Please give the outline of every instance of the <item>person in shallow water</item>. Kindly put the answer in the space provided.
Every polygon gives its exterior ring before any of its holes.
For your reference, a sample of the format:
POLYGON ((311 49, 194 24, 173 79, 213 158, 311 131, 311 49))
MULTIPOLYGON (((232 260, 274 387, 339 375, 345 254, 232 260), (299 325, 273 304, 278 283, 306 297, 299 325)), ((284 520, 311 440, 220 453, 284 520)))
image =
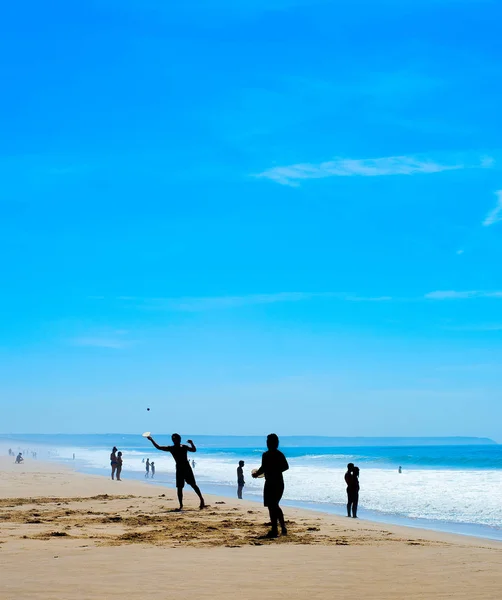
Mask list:
POLYGON ((354 463, 348 463, 346 472, 344 476, 345 482, 347 486, 346 488, 347 496, 347 516, 351 518, 351 509, 352 503, 350 499, 350 488, 352 481, 352 474, 354 467, 354 463))
POLYGON ((268 450, 262 455, 262 464, 260 468, 251 475, 256 478, 263 474, 265 475, 264 498, 264 504, 269 510, 271 524, 272 528, 266 537, 273 538, 278 537, 278 523, 281 527, 282 536, 287 534, 283 512, 279 505, 281 499, 284 491, 284 482, 283 473, 289 469, 289 466, 285 456, 279 449, 279 437, 275 434, 270 434, 267 438, 267 446, 268 450))
POLYGON ((147 437, 157 449, 163 451, 171 453, 176 463, 176 482, 179 504, 179 510, 183 510, 183 490, 185 483, 191 486, 200 500, 200 510, 206 506, 200 490, 196 483, 192 468, 188 460, 187 452, 196 452, 196 448, 192 440, 187 440, 187 445, 181 444, 181 436, 175 432, 172 436, 173 446, 161 446, 156 443, 152 437, 147 437))

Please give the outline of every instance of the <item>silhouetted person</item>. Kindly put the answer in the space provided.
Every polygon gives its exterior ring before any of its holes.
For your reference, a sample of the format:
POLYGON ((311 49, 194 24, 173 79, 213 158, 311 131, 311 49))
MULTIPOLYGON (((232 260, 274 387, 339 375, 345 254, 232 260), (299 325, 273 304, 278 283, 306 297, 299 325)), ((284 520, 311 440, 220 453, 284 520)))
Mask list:
POLYGON ((402 473, 402 468, 400 465, 398 468, 398 473, 402 474, 400 473, 402 473))
POLYGON ((176 463, 176 485, 179 503, 179 510, 183 509, 183 490, 185 483, 191 486, 200 500, 200 510, 206 506, 200 490, 196 483, 192 468, 187 456, 187 452, 196 452, 196 448, 192 440, 187 440, 187 445, 181 444, 181 436, 175 432, 172 436, 173 446, 160 446, 154 441, 152 437, 147 437, 157 449, 163 451, 171 453, 176 463))
POLYGON ((18 464, 22 463, 24 460, 21 452, 19 452, 16 458, 16 459, 15 463, 18 464))
POLYGON ((347 516, 351 518, 351 507, 352 505, 350 492, 352 480, 354 465, 353 463, 348 463, 346 472, 344 476, 345 481, 347 486, 346 488, 347 496, 347 516))
POLYGON ((194 470, 196 465, 195 460, 192 459, 192 467, 194 470))
POLYGON ((256 478, 263 474, 265 475, 264 498, 264 504, 269 510, 271 524, 272 528, 266 537, 274 538, 278 537, 278 523, 280 524, 282 535, 287 535, 283 512, 279 505, 281 499, 284 491, 284 484, 283 473, 289 469, 289 465, 283 453, 278 450, 279 444, 279 437, 275 434, 269 434, 267 438, 267 446, 268 450, 262 456, 262 466, 251 475, 256 478))
POLYGON ((117 457, 117 462, 116 477, 117 481, 121 481, 121 474, 123 462, 122 456, 122 452, 118 452, 117 457))
POLYGON ((155 474, 155 464, 153 461, 150 463, 151 473, 151 478, 153 478, 155 474))
POLYGON ((348 499, 347 509, 349 517, 357 518, 357 514, 359 491, 359 468, 353 465, 352 471, 350 477, 350 482, 347 489, 348 499))
POLYGON ((113 445, 112 452, 110 455, 110 465, 112 469, 112 479, 115 479, 115 472, 117 471, 117 467, 119 463, 117 461, 117 448, 113 445))
POLYGON ((242 494, 245 483, 243 471, 243 468, 245 464, 244 461, 241 460, 237 469, 237 494, 239 499, 242 499, 242 494))
POLYGON ((148 457, 145 464, 145 470, 146 468, 145 474, 145 478, 148 478, 149 476, 150 466, 150 462, 148 457))

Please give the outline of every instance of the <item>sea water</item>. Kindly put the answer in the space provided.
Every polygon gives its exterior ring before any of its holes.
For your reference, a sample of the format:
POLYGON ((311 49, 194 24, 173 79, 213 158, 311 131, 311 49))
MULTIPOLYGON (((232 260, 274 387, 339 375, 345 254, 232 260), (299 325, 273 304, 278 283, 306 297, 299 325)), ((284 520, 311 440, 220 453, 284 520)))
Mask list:
MULTIPOLYGON (((347 463, 352 462, 360 467, 360 516, 382 521, 408 524, 502 539, 502 445, 426 446, 356 446, 322 447, 317 438, 303 438, 301 446, 281 446, 290 464, 290 469, 285 475, 285 503, 341 514, 345 513, 346 495, 344 476, 347 463), (400 465, 403 473, 397 472, 400 465)), ((39 458, 73 462, 79 470, 108 475, 110 450, 115 444, 123 453, 123 478, 145 478, 145 459, 154 460, 156 468, 155 481, 157 485, 174 486, 174 462, 170 454, 157 451, 148 440, 136 435, 106 435, 54 436, 15 436, 3 440, 3 449, 9 443, 13 450, 37 449, 39 458)), ((195 460, 195 475, 203 491, 235 496, 237 464, 240 459, 245 461, 245 495, 248 499, 261 501, 263 480, 252 480, 250 471, 260 465, 264 440, 256 438, 230 438, 202 436, 194 437, 198 453, 188 455, 195 460)), ((171 444, 169 436, 155 436, 159 444, 171 444)))

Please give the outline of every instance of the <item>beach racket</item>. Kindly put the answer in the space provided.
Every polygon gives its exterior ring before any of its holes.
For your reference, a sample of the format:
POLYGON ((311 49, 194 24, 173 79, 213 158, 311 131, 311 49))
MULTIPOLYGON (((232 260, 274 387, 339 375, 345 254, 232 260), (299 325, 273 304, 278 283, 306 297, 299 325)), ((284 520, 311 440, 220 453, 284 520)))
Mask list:
MULTIPOLYGON (((258 469, 253 469, 251 472, 252 475, 255 475, 258 471, 258 469)), ((264 478, 264 473, 263 473, 259 475, 258 474, 258 478, 264 478)))
POLYGON ((142 435, 142 437, 147 438, 151 436, 151 432, 144 432, 142 435))

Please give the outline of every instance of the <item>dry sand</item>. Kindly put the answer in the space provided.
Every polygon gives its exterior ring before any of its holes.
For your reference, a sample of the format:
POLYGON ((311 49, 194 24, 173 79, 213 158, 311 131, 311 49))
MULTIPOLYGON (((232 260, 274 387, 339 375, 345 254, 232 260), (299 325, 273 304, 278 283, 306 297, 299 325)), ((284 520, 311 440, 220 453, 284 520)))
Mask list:
POLYGON ((102 477, 84 475, 58 465, 27 460, 23 465, 15 465, 12 458, 0 458, 0 600, 72 600, 157 597, 190 596, 197 600, 235 598, 252 599, 431 599, 441 598, 502 600, 502 544, 485 540, 372 523, 286 508, 289 536, 275 540, 265 540, 267 511, 258 504, 207 496, 210 508, 198 511, 195 494, 188 489, 186 493, 186 509, 183 513, 172 512, 177 505, 174 490, 129 481, 115 482, 102 477))

